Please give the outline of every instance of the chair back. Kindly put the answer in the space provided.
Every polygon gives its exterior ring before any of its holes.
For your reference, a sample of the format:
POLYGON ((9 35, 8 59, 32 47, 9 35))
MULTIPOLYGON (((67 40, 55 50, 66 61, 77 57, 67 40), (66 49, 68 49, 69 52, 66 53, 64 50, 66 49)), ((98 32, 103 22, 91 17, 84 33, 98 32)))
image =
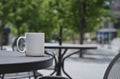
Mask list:
POLYGON ((104 78, 102 79, 120 79, 120 53, 116 55, 110 63, 106 70, 105 75, 104 73, 104 78))
POLYGON ((16 48, 16 43, 18 38, 20 37, 18 36, 14 38, 12 42, 12 50, 15 51, 16 50, 15 46, 16 48))
MULTIPOLYGON (((18 36, 13 40, 12 45, 12 50, 14 51, 18 51, 16 46, 17 42, 17 41, 20 36, 18 36)), ((25 40, 21 39, 19 43, 20 43, 19 46, 20 49, 23 50, 25 46, 25 40)))

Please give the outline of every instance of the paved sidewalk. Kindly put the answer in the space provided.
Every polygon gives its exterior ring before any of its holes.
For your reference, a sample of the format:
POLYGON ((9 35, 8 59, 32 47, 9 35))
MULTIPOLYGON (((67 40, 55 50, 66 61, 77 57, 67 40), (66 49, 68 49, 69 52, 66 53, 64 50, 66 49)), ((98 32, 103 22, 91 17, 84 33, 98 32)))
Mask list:
MULTIPOLYGON (((66 60, 65 63, 65 67, 66 73, 67 71, 69 75, 74 79, 103 79, 104 73, 108 65, 113 57, 114 56, 101 56, 97 55, 99 56, 95 55, 85 55, 85 58, 79 58, 75 56, 79 56, 77 55, 72 57, 71 57, 66 60)), ((51 73, 52 70, 40 70, 38 71, 45 74, 43 75, 49 75, 47 74, 51 73)))

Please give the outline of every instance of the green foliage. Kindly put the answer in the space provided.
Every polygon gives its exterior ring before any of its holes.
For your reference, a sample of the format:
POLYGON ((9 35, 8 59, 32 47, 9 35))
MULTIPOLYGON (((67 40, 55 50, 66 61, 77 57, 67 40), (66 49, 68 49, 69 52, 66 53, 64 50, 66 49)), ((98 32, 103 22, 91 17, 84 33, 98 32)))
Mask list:
MULTIPOLYGON (((101 18, 105 16, 106 16, 107 12, 105 2, 110 2, 110 0, 0 0, 0 20, 1 24, 0 27, 0 31, 9 23, 13 26, 13 30, 15 34, 22 34, 27 31, 32 32, 45 32, 46 38, 46 40, 52 39, 54 35, 55 31, 58 35, 59 33, 59 27, 62 26, 67 29, 68 34, 73 33, 79 33, 80 31, 80 22, 81 18, 84 18, 85 20, 86 26, 82 30, 85 32, 92 31, 100 26, 101 18)), ((62 37, 65 37, 65 34, 63 34, 64 36, 62 37)), ((109 7, 108 5, 107 7, 109 7)))
POLYGON ((117 36, 118 37, 120 37, 120 29, 118 29, 117 36))

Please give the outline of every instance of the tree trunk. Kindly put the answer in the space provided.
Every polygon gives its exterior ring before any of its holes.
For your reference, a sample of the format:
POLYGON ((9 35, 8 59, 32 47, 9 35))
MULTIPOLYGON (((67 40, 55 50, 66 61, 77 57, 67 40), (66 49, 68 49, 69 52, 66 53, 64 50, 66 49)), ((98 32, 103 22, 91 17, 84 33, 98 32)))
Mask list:
MULTIPOLYGON (((80 44, 83 44, 84 40, 84 31, 86 30, 84 30, 86 27, 86 21, 85 17, 86 13, 86 1, 83 1, 82 5, 80 6, 82 7, 80 11, 82 12, 81 18, 80 21, 80 25, 79 23, 80 27, 79 25, 80 29, 79 27, 80 31, 80 44)), ((79 57, 83 57, 83 50, 81 48, 79 57)))
MULTIPOLYGON (((84 40, 84 29, 86 25, 85 20, 85 18, 81 18, 80 25, 80 44, 83 44, 84 40)), ((81 48, 79 57, 83 57, 83 50, 81 48)))

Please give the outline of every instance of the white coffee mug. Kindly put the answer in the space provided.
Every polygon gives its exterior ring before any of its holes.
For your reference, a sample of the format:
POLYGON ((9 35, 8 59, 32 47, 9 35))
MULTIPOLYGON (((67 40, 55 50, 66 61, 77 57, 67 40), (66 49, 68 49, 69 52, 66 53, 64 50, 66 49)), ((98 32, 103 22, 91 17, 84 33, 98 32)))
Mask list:
POLYGON ((25 52, 26 54, 26 56, 43 56, 44 54, 44 33, 25 33, 25 36, 20 36, 17 41, 17 50, 20 52, 25 52), (19 41, 22 39, 26 40, 25 41, 25 46, 24 50, 21 50, 19 47, 19 41))

